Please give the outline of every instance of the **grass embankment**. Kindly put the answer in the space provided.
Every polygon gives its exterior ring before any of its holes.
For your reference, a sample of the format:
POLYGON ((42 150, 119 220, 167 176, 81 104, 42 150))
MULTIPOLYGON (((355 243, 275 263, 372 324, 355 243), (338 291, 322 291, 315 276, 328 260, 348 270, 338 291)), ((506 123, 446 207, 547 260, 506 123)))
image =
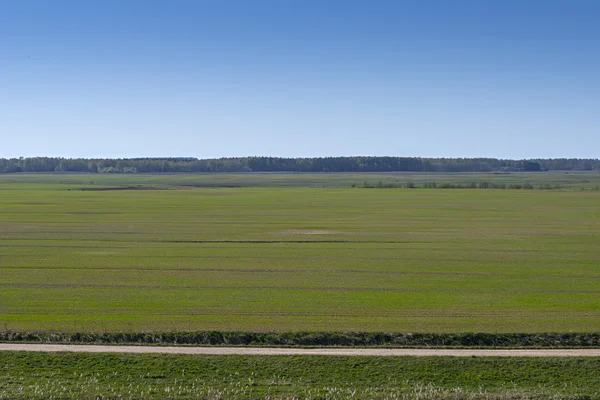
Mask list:
POLYGON ((45 399, 49 398, 72 399, 161 399, 165 398, 244 399, 282 398, 343 399, 351 398, 372 399, 548 399, 600 399, 600 382, 596 372, 600 370, 600 359, 568 358, 535 359, 531 358, 505 359, 490 358, 394 357, 244 356, 204 356, 136 355, 0 352, 0 399, 45 399))
POLYGON ((600 333, 572 333, 554 334, 550 333, 532 334, 493 334, 489 333, 435 334, 417 333, 413 334, 370 332, 284 332, 280 333, 234 332, 179 332, 147 333, 123 332, 91 333, 53 333, 31 332, 0 332, 0 342, 39 343, 108 344, 197 345, 206 346, 267 346, 290 347, 307 346, 368 347, 462 347, 513 348, 600 348, 600 333))
POLYGON ((109 331, 316 331, 541 333, 546 332, 597 332, 600 325, 599 253, 600 234, 599 191, 410 190, 306 189, 281 188, 82 192, 17 183, 3 186, 0 204, 0 331, 104 332, 109 331))

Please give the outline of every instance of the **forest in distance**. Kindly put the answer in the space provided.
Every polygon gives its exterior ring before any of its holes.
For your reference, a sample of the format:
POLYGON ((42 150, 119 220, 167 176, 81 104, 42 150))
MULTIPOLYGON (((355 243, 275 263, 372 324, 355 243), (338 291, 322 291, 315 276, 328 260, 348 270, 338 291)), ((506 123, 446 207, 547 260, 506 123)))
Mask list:
POLYGON ((359 156, 355 157, 324 157, 302 158, 262 157, 238 157, 211 159, 201 159, 190 157, 146 158, 82 158, 38 157, 0 158, 0 173, 39 172, 125 173, 185 173, 218 172, 442 172, 531 172, 555 170, 562 171, 600 171, 600 159, 590 159, 568 158, 519 160, 488 158, 431 158, 409 157, 380 157, 359 156))

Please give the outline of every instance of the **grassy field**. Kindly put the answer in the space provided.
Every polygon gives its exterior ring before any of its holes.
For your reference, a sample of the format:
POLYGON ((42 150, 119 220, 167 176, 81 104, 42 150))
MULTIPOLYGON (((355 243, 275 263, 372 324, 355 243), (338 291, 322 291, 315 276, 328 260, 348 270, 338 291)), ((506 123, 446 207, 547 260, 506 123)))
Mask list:
MULTIPOLYGON (((196 176, 0 175, 0 330, 93 331, 158 331, 180 330, 463 332, 597 332, 600 328, 600 191, 396 189, 385 190, 350 188, 191 188, 176 190, 77 191, 86 179, 89 186, 143 184, 181 186, 179 179, 200 179, 196 176)), ((270 182, 281 175, 253 175, 270 182)), ((320 179, 323 175, 306 175, 301 179, 320 179)))
POLYGON ((387 357, 249 356, 196 356, 80 354, 59 353, 47 354, 8 352, 0 355, 0 399, 144 399, 183 398, 222 399, 275 399, 294 398, 317 399, 460 399, 600 399, 600 381, 596 373, 600 368, 600 360, 595 358, 541 359, 523 358, 513 359, 483 358, 387 357))
POLYGON ((69 187, 88 190, 110 187, 138 186, 159 188, 188 187, 192 188, 213 187, 310 187, 312 188, 364 186, 364 184, 374 186, 379 183, 396 185, 410 183, 420 188, 428 183, 446 183, 466 185, 485 182, 508 185, 515 184, 519 185, 530 184, 537 187, 543 185, 555 185, 568 190, 592 189, 596 190, 600 189, 600 173, 582 172, 505 173, 456 173, 452 174, 412 173, 401 173, 226 173, 183 174, 87 174, 83 173, 29 174, 0 174, 0 188, 7 188, 6 184, 16 183, 21 184, 35 183, 37 189, 46 188, 62 188, 69 187))

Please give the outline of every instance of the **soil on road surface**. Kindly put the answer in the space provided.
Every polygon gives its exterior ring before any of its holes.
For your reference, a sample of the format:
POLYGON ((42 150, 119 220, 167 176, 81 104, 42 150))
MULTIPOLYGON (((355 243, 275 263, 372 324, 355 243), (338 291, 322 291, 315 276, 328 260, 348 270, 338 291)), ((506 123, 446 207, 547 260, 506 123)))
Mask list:
POLYGON ((502 357, 600 357, 600 349, 459 349, 395 349, 373 348, 261 348, 235 347, 202 347, 144 346, 76 345, 0 343, 0 351, 64 352, 105 353, 154 353, 177 354, 206 355, 313 355, 336 356, 420 356, 487 357, 491 356, 502 357))

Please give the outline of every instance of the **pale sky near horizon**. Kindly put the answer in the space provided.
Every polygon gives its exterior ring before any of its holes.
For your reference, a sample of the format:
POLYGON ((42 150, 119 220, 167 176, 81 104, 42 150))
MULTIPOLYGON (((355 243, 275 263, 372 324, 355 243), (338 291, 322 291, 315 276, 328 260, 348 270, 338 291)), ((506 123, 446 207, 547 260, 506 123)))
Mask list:
POLYGON ((371 155, 445 157, 551 158, 562 157, 599 158, 600 150, 600 1, 590 0, 359 0, 2 0, 0 4, 0 157, 38 156, 99 157, 189 156, 202 158, 257 155, 293 157, 371 155))

